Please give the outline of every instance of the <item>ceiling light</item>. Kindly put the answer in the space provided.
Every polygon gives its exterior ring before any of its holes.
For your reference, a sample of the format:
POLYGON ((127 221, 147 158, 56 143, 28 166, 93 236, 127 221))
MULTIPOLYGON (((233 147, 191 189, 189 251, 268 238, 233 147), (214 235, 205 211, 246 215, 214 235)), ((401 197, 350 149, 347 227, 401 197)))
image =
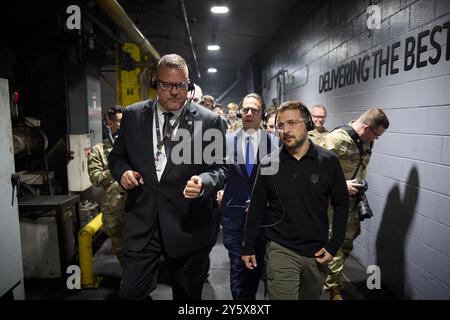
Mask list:
POLYGON ((207 48, 209 51, 215 51, 220 50, 220 46, 218 45, 208 45, 207 48))
POLYGON ((208 68, 207 72, 208 70, 208 73, 216 73, 217 71, 217 69, 215 68, 208 68))
POLYGON ((211 7, 211 9, 212 14, 213 13, 220 14, 228 13, 229 10, 228 7, 224 6, 215 6, 211 7))

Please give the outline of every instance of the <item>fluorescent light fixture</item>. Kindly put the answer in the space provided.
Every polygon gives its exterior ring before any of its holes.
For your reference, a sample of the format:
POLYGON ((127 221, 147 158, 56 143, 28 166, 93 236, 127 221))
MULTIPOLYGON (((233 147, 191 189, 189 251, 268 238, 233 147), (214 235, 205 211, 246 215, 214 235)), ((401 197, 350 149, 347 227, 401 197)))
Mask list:
POLYGON ((217 71, 217 69, 215 68, 208 68, 207 72, 210 73, 216 73, 217 71))
POLYGON ((215 6, 211 7, 211 9, 212 14, 213 13, 220 14, 228 13, 229 11, 228 7, 224 6, 215 6))
POLYGON ((215 51, 220 50, 220 46, 218 45, 208 45, 207 48, 209 51, 215 51))

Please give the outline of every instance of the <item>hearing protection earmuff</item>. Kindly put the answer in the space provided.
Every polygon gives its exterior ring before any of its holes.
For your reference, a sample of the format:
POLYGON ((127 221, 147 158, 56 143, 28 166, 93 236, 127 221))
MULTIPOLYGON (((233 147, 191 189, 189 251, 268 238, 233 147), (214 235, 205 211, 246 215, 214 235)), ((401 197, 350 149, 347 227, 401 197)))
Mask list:
POLYGON ((305 123, 307 131, 311 131, 315 129, 315 125, 312 119, 312 118, 311 114, 309 110, 306 106, 302 106, 302 110, 303 108, 307 114, 308 119, 306 123, 305 123))

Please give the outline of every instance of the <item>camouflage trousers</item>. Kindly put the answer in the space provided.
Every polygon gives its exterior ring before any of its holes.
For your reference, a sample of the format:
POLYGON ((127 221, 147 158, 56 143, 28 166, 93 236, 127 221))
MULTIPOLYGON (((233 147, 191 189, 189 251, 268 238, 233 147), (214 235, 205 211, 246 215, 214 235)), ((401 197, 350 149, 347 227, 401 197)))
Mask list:
MULTIPOLYGON (((336 288, 341 290, 343 287, 343 271, 345 259, 348 257, 353 248, 353 242, 357 237, 360 233, 360 222, 358 214, 356 209, 351 209, 353 210, 349 210, 349 215, 346 229, 345 238, 343 242, 341 247, 333 258, 330 262, 328 266, 329 270, 325 284, 325 289, 327 290, 336 288)), ((330 223, 329 227, 329 231, 330 237, 332 230, 332 223, 330 223)), ((329 211, 329 221, 332 222, 332 217, 329 211)))
POLYGON ((123 259, 123 219, 124 211, 112 211, 114 212, 103 213, 102 217, 103 227, 107 234, 110 238, 112 242, 112 248, 115 255, 118 259, 122 265, 123 259))

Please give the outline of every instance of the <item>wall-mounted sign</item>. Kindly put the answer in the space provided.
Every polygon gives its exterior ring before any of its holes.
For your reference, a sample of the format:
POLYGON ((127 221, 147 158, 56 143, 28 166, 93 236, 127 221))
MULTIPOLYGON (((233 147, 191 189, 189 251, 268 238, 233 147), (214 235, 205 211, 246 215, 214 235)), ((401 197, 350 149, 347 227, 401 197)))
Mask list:
POLYGON ((375 79, 397 73, 401 70, 406 72, 411 70, 415 67, 420 68, 436 64, 442 59, 445 52, 445 60, 450 61, 450 20, 442 25, 437 25, 430 29, 420 32, 417 36, 404 38, 404 51, 400 52, 401 41, 399 41, 366 55, 356 58, 325 73, 320 75, 319 80, 319 93, 327 92, 363 81, 368 81, 371 77, 375 79), (445 44, 438 43, 437 36, 444 31, 445 35, 445 44), (429 46, 425 44, 427 39, 433 49, 428 52, 429 46), (399 62, 401 55, 403 59, 403 63, 399 62))

